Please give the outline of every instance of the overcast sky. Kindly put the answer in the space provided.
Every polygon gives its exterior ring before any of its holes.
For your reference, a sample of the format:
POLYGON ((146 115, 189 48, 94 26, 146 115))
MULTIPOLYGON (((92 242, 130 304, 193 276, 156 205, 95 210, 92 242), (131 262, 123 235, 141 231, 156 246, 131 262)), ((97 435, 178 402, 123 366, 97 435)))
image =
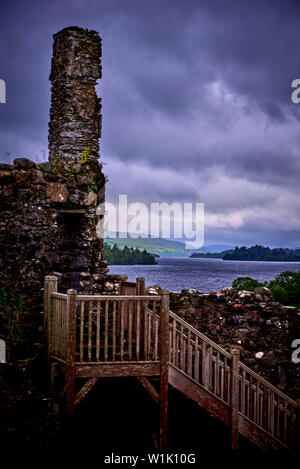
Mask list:
POLYGON ((262 243, 272 246, 300 246, 300 106, 291 102, 291 81, 300 77, 300 1, 278 0, 76 0, 28 1, 0 0, 0 77, 7 82, 7 104, 0 104, 0 160, 5 161, 18 157, 41 158, 46 154, 50 96, 50 84, 48 80, 52 50, 52 35, 64 27, 74 25, 98 30, 103 40, 103 79, 99 81, 98 94, 102 97, 103 129, 101 143, 101 156, 108 179, 107 200, 115 200, 119 193, 128 195, 130 202, 205 202, 205 243, 240 244, 262 243))

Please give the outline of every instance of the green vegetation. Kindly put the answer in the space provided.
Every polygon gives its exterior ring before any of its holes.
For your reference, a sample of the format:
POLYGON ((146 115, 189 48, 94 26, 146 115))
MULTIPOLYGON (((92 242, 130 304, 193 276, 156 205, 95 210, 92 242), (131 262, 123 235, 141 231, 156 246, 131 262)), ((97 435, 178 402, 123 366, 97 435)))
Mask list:
POLYGON ((157 264, 154 256, 145 250, 141 251, 140 249, 136 248, 130 248, 126 246, 122 249, 121 249, 115 244, 112 246, 106 243, 104 245, 104 256, 110 266, 114 264, 121 265, 130 265, 141 264, 150 265, 157 264))
POLYGON ((22 310, 23 304, 23 297, 18 295, 12 290, 2 286, 0 288, 0 318, 3 323, 4 327, 7 327, 9 337, 14 344, 19 344, 23 342, 22 331, 18 324, 19 316, 22 310))
POLYGON ((195 252, 189 257, 192 258, 219 258, 223 259, 226 254, 229 253, 233 252, 233 250, 228 250, 224 251, 216 253, 212 253, 208 252, 208 253, 199 252, 195 252))
POLYGON ((80 164, 83 164, 88 162, 89 161, 90 153, 90 147, 85 147, 80 156, 80 164))
POLYGON ((257 280, 250 277, 239 277, 233 281, 232 286, 236 291, 245 290, 250 291, 254 291, 254 289, 258 287, 265 286, 265 283, 262 283, 257 280))
MULTIPOLYGON (((126 246, 129 247, 138 248, 142 250, 146 250, 154 255, 158 255, 161 257, 189 257, 193 253, 197 253, 199 252, 204 253, 209 249, 218 251, 229 252, 229 248, 234 249, 230 245, 226 251, 226 245, 214 245, 197 250, 185 249, 185 244, 184 240, 180 241, 169 239, 150 237, 136 237, 136 238, 117 232, 118 233, 106 232, 105 235, 105 242, 111 246, 115 244, 119 247, 122 248, 126 246)), ((219 253, 217 255, 212 257, 219 257, 219 253)), ((213 256, 204 256, 208 258, 213 256)))
POLYGON ((90 182, 88 183, 88 187, 91 191, 92 190, 95 192, 97 192, 97 184, 96 186, 95 182, 90 182))
POLYGON ((274 285, 271 290, 273 295, 274 299, 282 304, 286 305, 290 305, 292 304, 289 298, 289 294, 287 290, 286 290, 282 287, 278 285, 274 285))
POLYGON ((54 158, 54 162, 51 164, 52 168, 52 172, 55 174, 62 170, 62 166, 63 168, 63 163, 58 153, 56 152, 55 151, 54 158))
POLYGON ((300 305, 300 272, 285 271, 281 273, 273 280, 269 282, 268 286, 277 300, 280 301, 279 298, 286 299, 287 303, 296 306, 300 305))
POLYGON ((285 271, 277 275, 275 279, 268 282, 264 282, 262 283, 257 280, 250 277, 240 277, 234 280, 232 287, 236 290, 246 290, 253 291, 255 287, 264 286, 268 287, 271 291, 275 300, 285 305, 300 306, 300 272, 285 271))
POLYGON ((283 262, 296 261, 300 261, 300 250, 285 249, 281 248, 271 249, 268 247, 264 247, 260 245, 256 245, 249 248, 244 246, 240 247, 236 247, 234 251, 228 253, 223 256, 223 260, 234 260, 257 261, 279 261, 283 262))
POLYGON ((280 248, 272 249, 268 247, 264 247, 260 245, 256 245, 249 248, 244 246, 240 247, 235 247, 235 249, 231 249, 225 250, 221 252, 206 253, 200 252, 194 252, 189 258, 220 258, 224 260, 256 261, 268 261, 291 262, 300 262, 300 249, 296 249, 280 248))
POLYGON ((172 256, 177 257, 187 257, 190 253, 190 251, 185 250, 185 246, 182 242, 175 241, 159 238, 136 238, 126 237, 128 238, 116 237, 117 238, 106 237, 105 242, 111 246, 115 244, 120 248, 124 248, 125 246, 134 248, 138 248, 141 250, 146 250, 152 254, 161 256, 170 257, 172 256))

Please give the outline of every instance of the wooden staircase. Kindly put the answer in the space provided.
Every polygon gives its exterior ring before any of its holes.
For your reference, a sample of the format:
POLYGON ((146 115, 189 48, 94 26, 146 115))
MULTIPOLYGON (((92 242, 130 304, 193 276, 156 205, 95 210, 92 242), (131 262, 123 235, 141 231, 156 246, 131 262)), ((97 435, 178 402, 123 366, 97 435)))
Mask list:
POLYGON ((172 342, 170 348, 169 377, 169 383, 188 397, 196 402, 213 416, 223 421, 227 426, 231 426, 232 442, 232 448, 238 448, 238 437, 239 433, 258 446, 267 449, 294 448, 299 444, 299 403, 290 398, 245 365, 239 361, 239 351, 233 349, 230 354, 216 344, 173 313, 169 312, 172 323, 170 326, 172 342), (178 343, 183 351, 181 355, 177 352, 178 343))
POLYGON ((293 400, 241 362, 238 350, 226 351, 178 316, 169 310, 169 293, 164 290, 160 296, 145 295, 140 278, 134 295, 100 296, 79 295, 73 290, 68 290, 67 294, 57 293, 57 278, 49 276, 45 278, 45 295, 44 308, 50 372, 53 392, 55 391, 58 369, 65 377, 65 384, 59 395, 65 394, 67 412, 72 413, 100 378, 111 377, 135 376, 160 407, 160 448, 167 448, 168 400, 168 387, 171 385, 231 428, 231 449, 238 449, 239 433, 259 447, 268 449, 299 448, 300 436, 300 401, 293 400), (161 382, 159 393, 151 382, 154 376, 161 382), (75 383, 83 379, 84 383, 76 393, 75 383))

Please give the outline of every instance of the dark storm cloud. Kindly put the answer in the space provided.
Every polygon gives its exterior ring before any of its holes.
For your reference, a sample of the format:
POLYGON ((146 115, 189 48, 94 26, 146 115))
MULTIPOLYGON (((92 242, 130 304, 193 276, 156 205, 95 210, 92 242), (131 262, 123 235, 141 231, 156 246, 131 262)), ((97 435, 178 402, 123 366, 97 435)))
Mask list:
POLYGON ((239 242, 251 240, 283 245, 300 244, 298 223, 299 215, 298 191, 300 151, 300 107, 291 102, 291 81, 300 76, 300 57, 297 49, 300 38, 299 20, 300 6, 298 1, 257 0, 253 1, 139 0, 116 0, 10 1, 2 0, 0 7, 0 54, 1 60, 0 75, 7 83, 7 104, 0 106, 0 157, 35 156, 47 148, 47 132, 50 92, 49 76, 53 34, 65 26, 76 25, 98 30, 103 39, 103 79, 99 81, 98 89, 103 101, 103 133, 101 153, 110 182, 107 189, 108 197, 114 200, 119 192, 127 192, 131 198, 149 201, 200 201, 206 203, 208 237, 213 241, 231 238, 239 242))

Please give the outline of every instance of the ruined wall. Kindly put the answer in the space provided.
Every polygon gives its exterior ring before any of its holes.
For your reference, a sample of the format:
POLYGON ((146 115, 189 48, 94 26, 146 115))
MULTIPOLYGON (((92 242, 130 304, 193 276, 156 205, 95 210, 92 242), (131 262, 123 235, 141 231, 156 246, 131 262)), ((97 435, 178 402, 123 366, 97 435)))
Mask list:
POLYGON ((291 362, 291 357, 294 350, 291 346, 293 340, 300 337, 300 312, 295 308, 282 305, 275 301, 268 289, 259 289, 255 292, 243 291, 237 292, 230 287, 224 289, 220 292, 201 293, 194 290, 184 290, 180 293, 171 292, 169 308, 229 352, 231 348, 239 348, 241 355, 241 360, 252 369, 267 379, 279 388, 295 397, 300 397, 300 366, 291 362))
POLYGON ((79 162, 82 153, 85 149, 89 148, 89 157, 96 161, 99 156, 99 139, 101 135, 101 100, 97 96, 95 88, 97 79, 101 77, 101 40, 97 32, 75 27, 68 27, 54 35, 53 54, 50 78, 52 84, 51 93, 52 91, 49 130, 49 160, 53 161, 59 157, 65 160, 71 158, 79 162))
POLYGON ((100 100, 97 96, 95 87, 97 79, 101 77, 101 40, 97 32, 75 27, 66 28, 54 35, 53 54, 51 73, 52 90, 49 130, 49 162, 38 164, 26 159, 16 159, 13 165, 0 165, 0 241, 1 245, 0 258, 0 283, 14 289, 25 297, 25 309, 33 315, 41 310, 43 279, 45 275, 54 274, 58 276, 60 292, 72 287, 79 291, 92 293, 103 291, 107 272, 107 263, 103 259, 103 239, 97 236, 96 229, 101 217, 97 212, 97 206, 105 201, 105 178, 102 172, 102 165, 98 162, 99 154, 99 140, 101 127, 100 100))
POLYGON ((88 292, 102 291, 106 276, 107 264, 103 259, 103 240, 97 237, 96 227, 101 217, 96 212, 97 207, 104 199, 105 180, 99 164, 91 162, 82 165, 71 161, 64 163, 49 163, 37 164, 25 159, 16 159, 14 165, 0 165, 0 245, 0 283, 17 290, 26 297, 26 310, 41 311, 40 307, 42 296, 43 276, 55 273, 59 278, 60 291, 70 288, 88 292))
MULTIPOLYGON (((296 307, 285 306, 274 300, 270 291, 264 287, 255 292, 245 291, 236 292, 231 286, 219 292, 202 293, 193 289, 185 290, 178 292, 170 292, 170 310, 175 313, 230 353, 231 348, 239 349, 241 356, 241 361, 284 392, 295 398, 300 398, 300 366, 292 362, 291 357, 295 349, 291 346, 293 340, 300 337, 300 312, 296 307)), ((147 288, 146 293, 157 296, 161 291, 160 287, 156 285, 147 288)))

